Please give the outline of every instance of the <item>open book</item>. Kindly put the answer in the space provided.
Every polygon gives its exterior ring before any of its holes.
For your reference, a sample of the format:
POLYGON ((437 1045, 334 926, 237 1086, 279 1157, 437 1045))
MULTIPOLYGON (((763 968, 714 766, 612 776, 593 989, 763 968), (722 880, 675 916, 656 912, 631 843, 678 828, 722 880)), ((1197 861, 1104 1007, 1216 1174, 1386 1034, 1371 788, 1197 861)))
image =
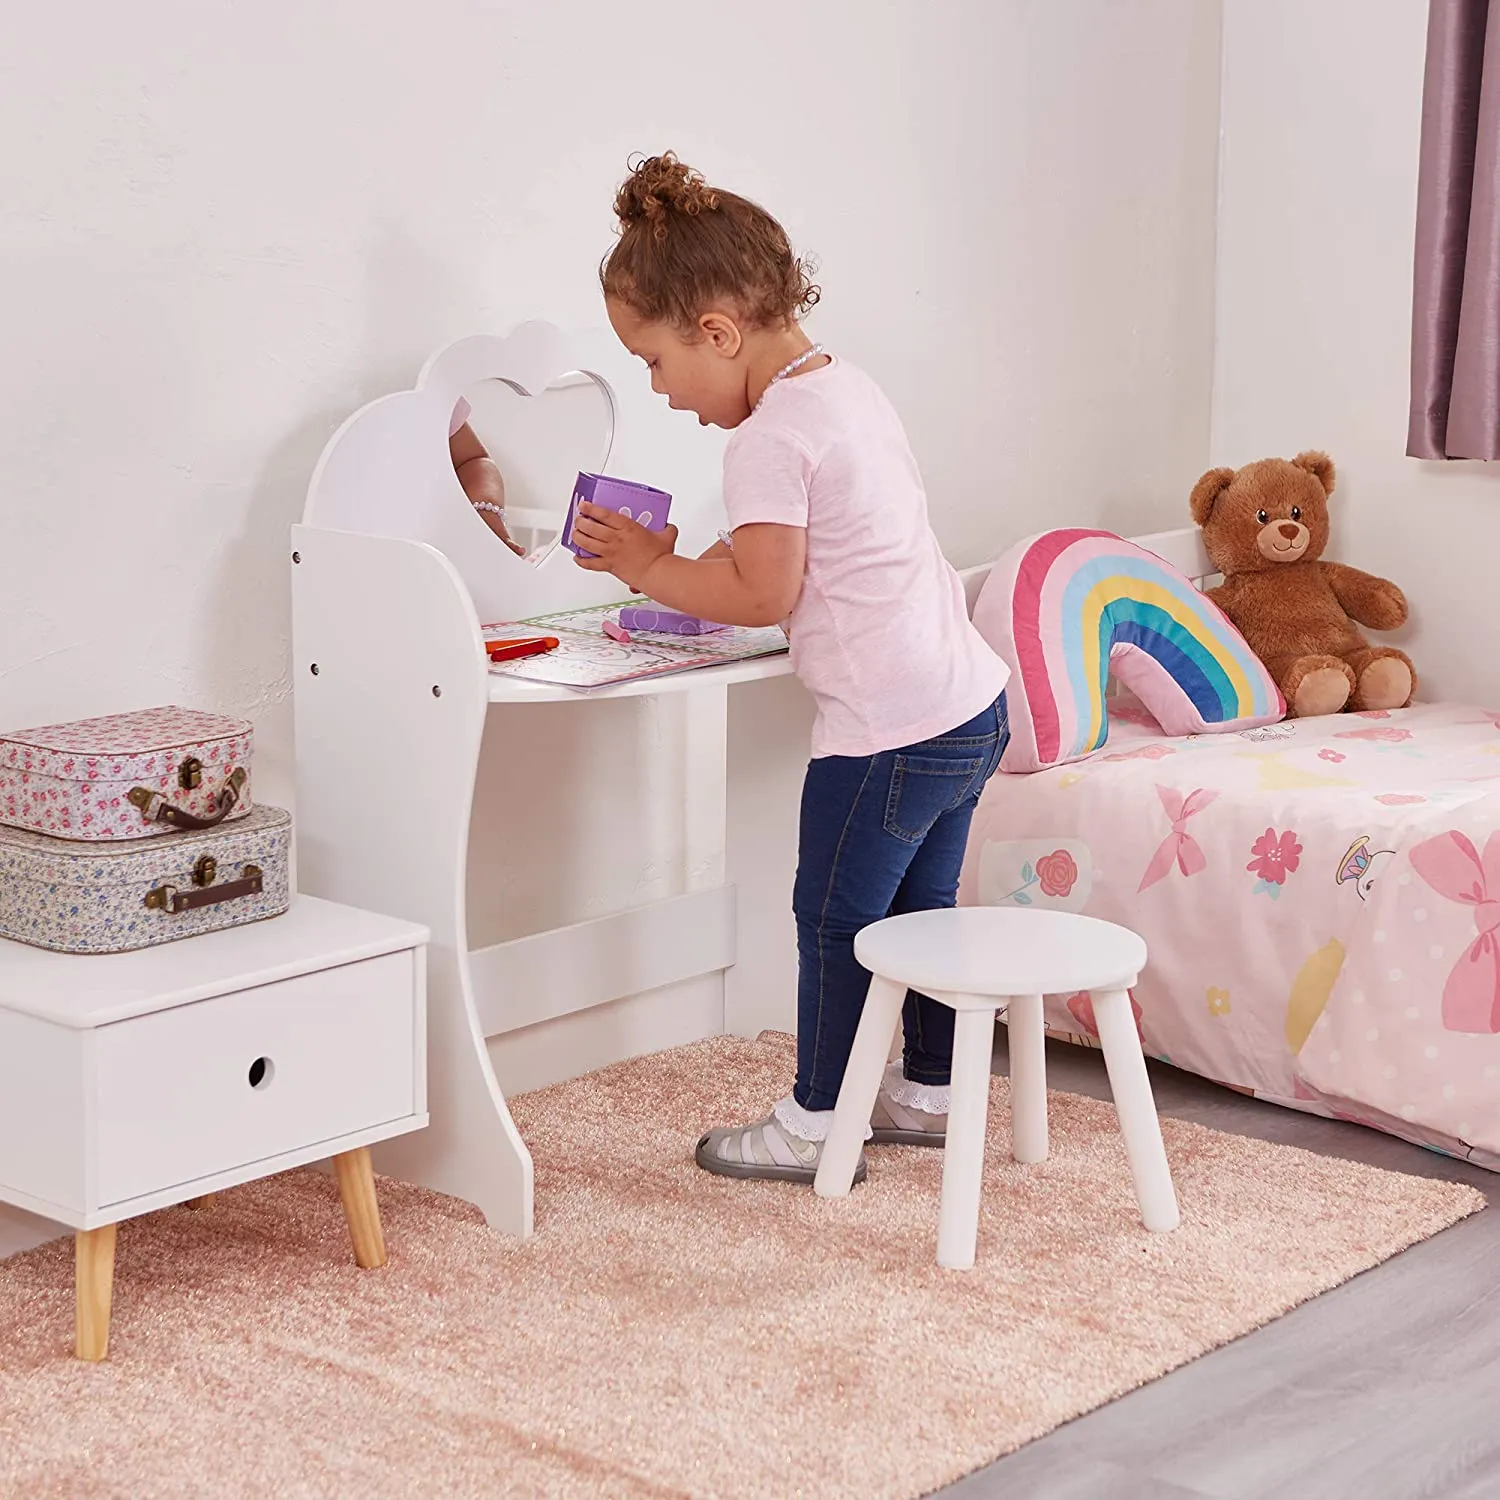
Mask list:
POLYGON ((572 688, 582 692, 623 682, 786 652, 789 640, 780 626, 758 628, 734 627, 708 635, 688 637, 667 633, 631 632, 630 642, 618 642, 603 632, 603 621, 617 619, 621 603, 542 615, 524 620, 486 624, 482 628, 485 639, 505 639, 530 634, 544 634, 558 638, 559 646, 551 652, 490 665, 491 672, 572 688))

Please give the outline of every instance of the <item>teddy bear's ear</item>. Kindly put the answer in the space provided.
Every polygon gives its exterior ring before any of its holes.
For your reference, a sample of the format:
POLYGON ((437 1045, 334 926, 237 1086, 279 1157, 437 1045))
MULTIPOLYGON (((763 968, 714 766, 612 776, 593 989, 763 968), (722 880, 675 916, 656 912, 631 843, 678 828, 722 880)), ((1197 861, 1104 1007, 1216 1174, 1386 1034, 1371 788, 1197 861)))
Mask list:
POLYGON ((1205 525, 1209 519, 1219 495, 1233 482, 1236 472, 1233 468, 1222 467, 1208 471, 1195 484, 1190 497, 1190 509, 1194 520, 1200 527, 1205 525))
POLYGON ((1335 469, 1333 461, 1327 454, 1320 451, 1310 450, 1298 454, 1292 461, 1295 466, 1303 469, 1315 476, 1322 485, 1325 495, 1331 495, 1335 487, 1335 469))

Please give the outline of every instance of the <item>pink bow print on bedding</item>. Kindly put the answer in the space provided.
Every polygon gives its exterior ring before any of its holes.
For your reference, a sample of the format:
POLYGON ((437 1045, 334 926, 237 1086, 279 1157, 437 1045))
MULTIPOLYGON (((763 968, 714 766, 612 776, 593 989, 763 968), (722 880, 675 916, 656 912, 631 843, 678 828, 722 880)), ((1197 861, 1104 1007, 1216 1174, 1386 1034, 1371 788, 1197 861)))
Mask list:
POLYGON ((1186 830, 1188 820, 1204 809, 1218 797, 1218 791, 1198 789, 1185 796, 1180 790, 1158 784, 1155 789, 1171 824, 1171 832, 1158 848, 1147 868, 1137 891, 1142 892, 1166 877, 1175 863, 1185 877, 1199 873, 1206 868, 1207 861, 1200 846, 1186 830))
POLYGON ((1458 1032, 1492 1034, 1500 1031, 1500 942, 1496 942, 1500 921, 1500 848, 1500 833, 1490 835, 1482 857, 1468 837, 1455 829, 1413 847, 1410 858, 1413 869, 1436 893, 1452 901, 1472 907, 1477 936, 1452 969, 1443 991, 1442 1012, 1444 1029, 1458 1032))

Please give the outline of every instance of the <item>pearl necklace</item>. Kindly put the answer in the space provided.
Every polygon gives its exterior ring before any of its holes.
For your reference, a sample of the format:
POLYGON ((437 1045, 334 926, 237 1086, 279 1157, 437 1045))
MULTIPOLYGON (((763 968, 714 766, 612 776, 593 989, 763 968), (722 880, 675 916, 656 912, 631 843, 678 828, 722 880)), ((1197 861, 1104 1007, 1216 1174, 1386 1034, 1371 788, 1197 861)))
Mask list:
POLYGON ((822 344, 813 344, 810 348, 772 376, 761 396, 752 411, 758 410, 772 386, 778 382, 794 374, 805 365, 822 354, 824 350, 822 344))

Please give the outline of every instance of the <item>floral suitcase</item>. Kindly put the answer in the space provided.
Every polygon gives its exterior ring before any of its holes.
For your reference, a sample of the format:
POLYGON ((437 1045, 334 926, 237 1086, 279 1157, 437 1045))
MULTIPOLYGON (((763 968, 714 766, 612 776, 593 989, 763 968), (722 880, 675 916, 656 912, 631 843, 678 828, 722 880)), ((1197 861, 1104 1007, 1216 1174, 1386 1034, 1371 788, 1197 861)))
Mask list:
POLYGON ((62 838, 85 841, 128 840, 180 830, 200 830, 248 814, 252 807, 249 780, 254 731, 246 721, 174 706, 167 706, 0 735, 0 824, 62 838))
POLYGON ((0 936, 65 953, 99 954, 140 948, 279 915, 289 908, 290 815, 277 807, 260 806, 240 818, 211 829, 101 843, 62 840, 28 831, 0 827, 0 936))

